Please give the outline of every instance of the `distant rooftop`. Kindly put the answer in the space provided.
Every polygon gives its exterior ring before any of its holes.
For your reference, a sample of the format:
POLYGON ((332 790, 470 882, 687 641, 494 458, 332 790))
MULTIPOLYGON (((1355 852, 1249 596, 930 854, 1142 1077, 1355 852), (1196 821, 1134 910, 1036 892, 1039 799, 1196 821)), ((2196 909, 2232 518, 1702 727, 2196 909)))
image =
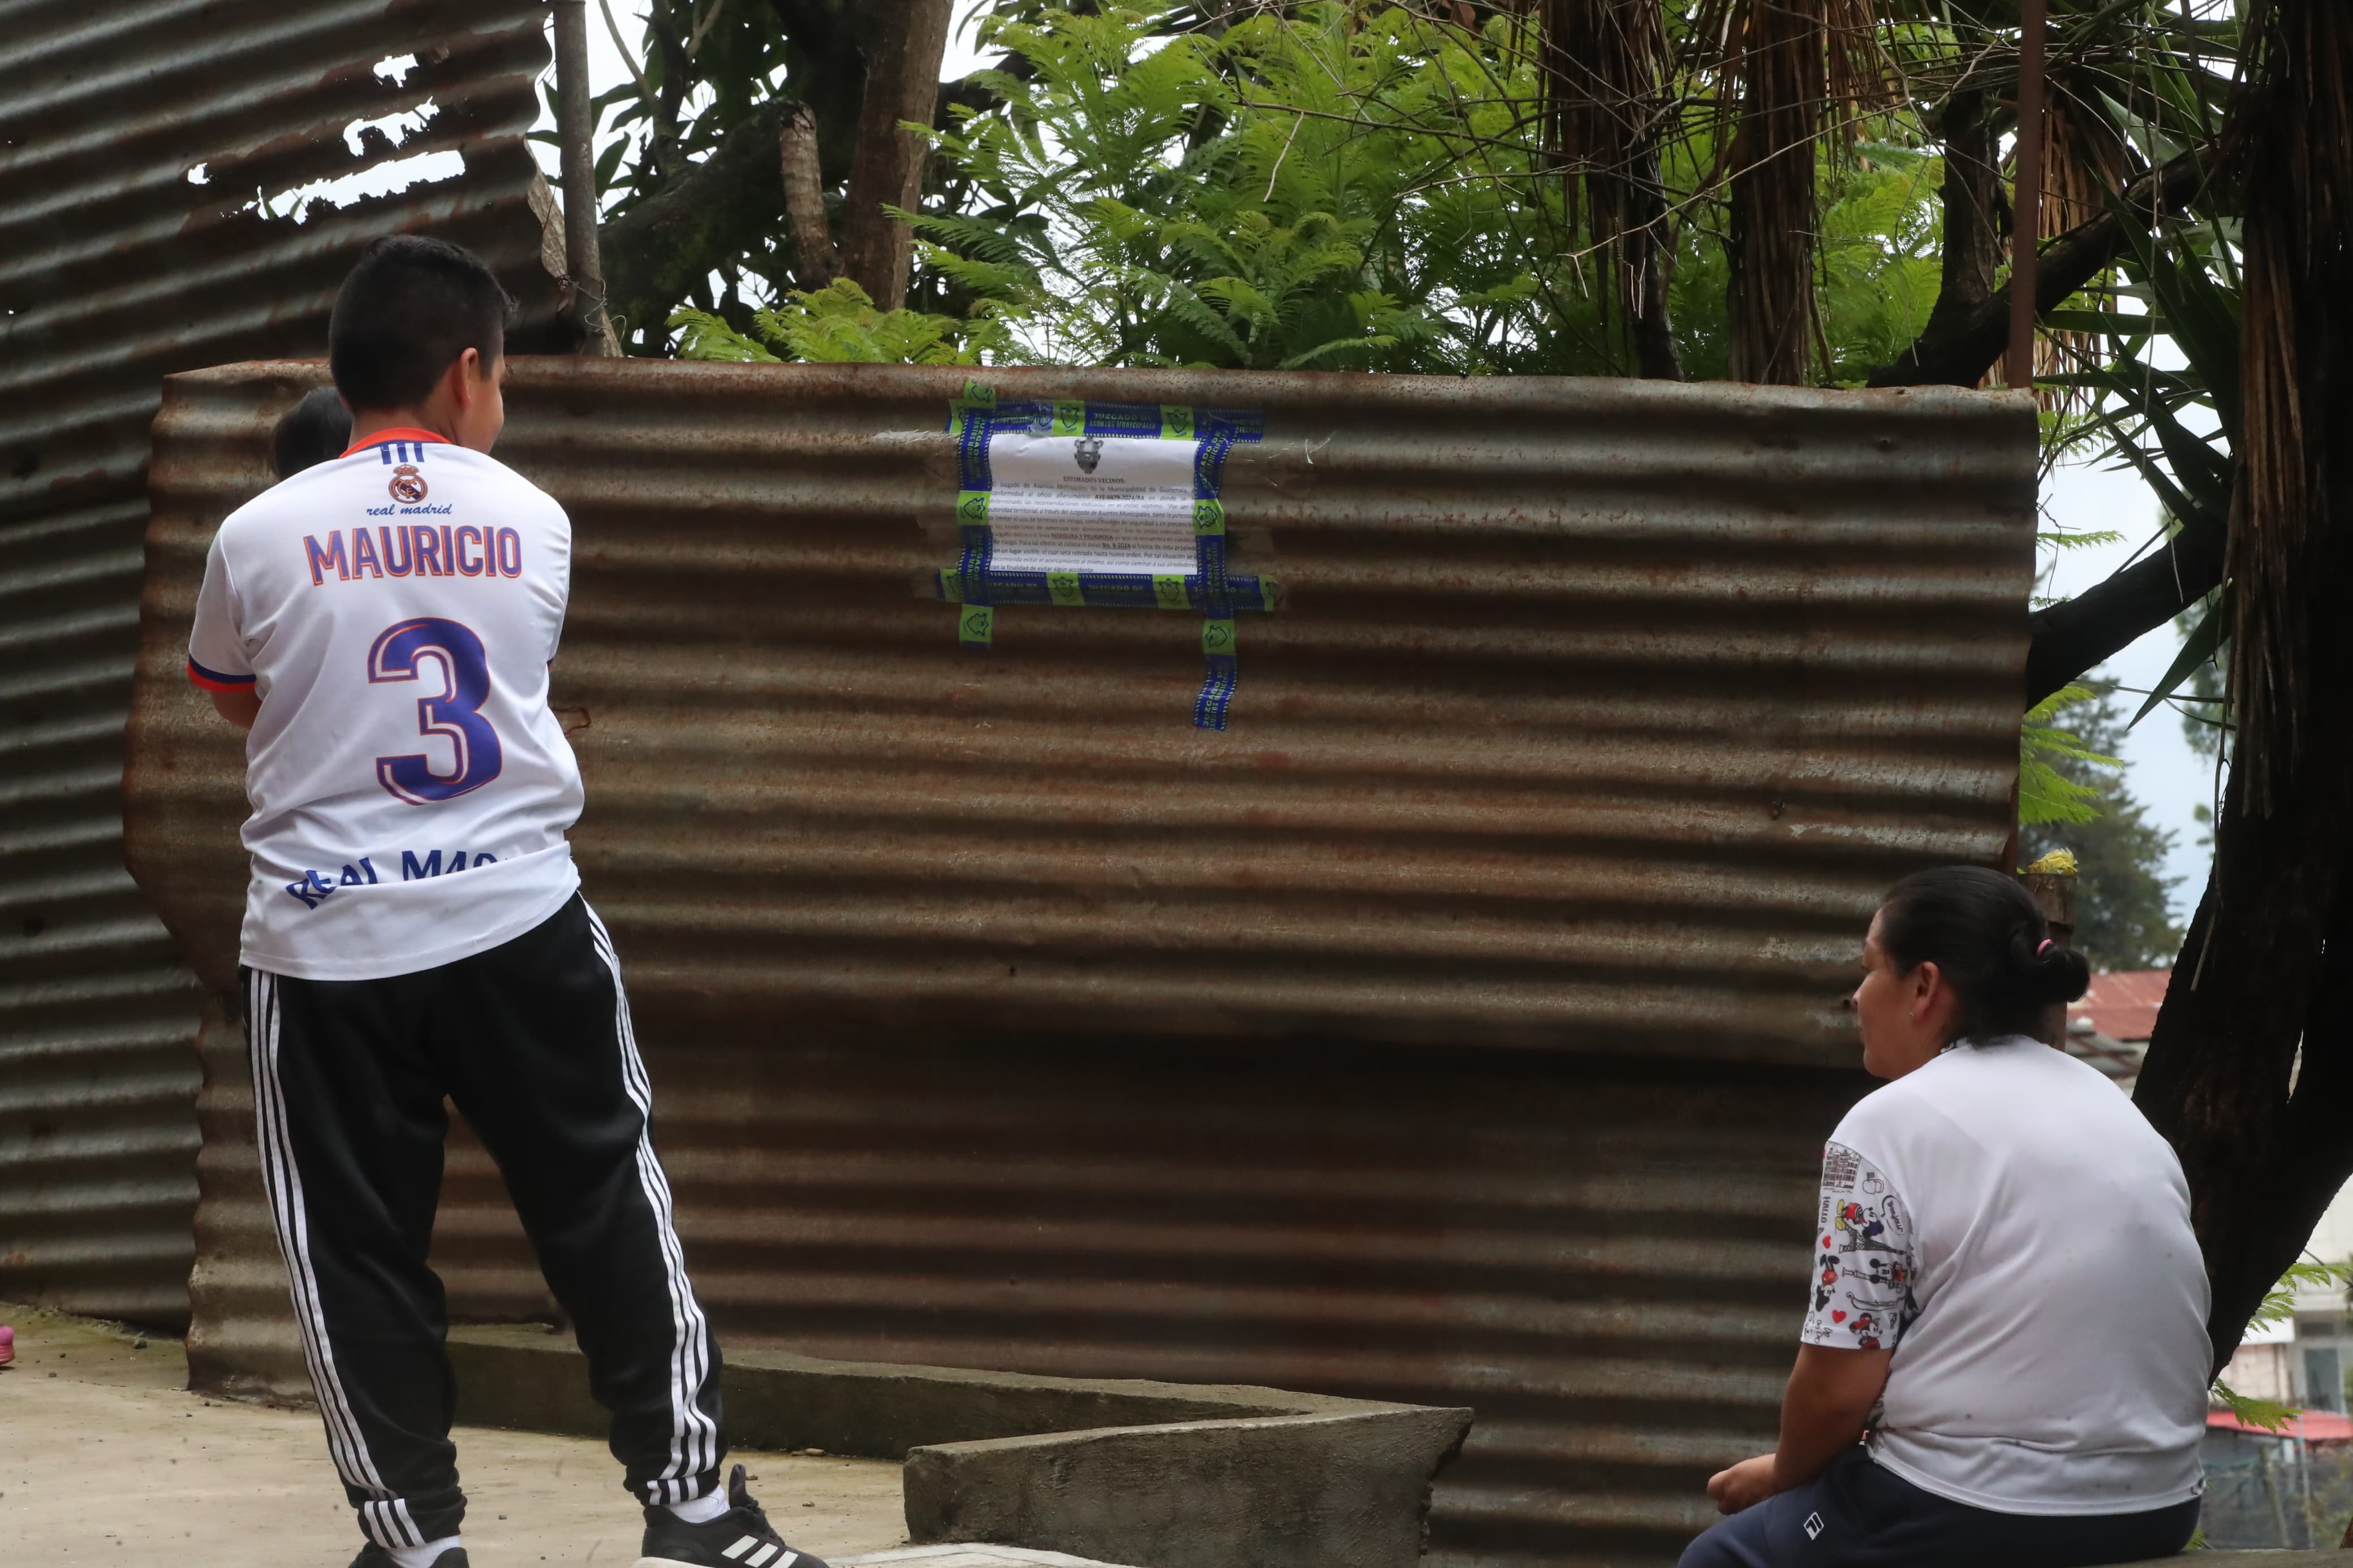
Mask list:
POLYGON ((2083 998, 2067 1008, 2071 1026, 2087 1019, 2093 1031, 2116 1041, 2144 1044, 2149 1039, 2170 979, 2169 969, 2094 974, 2083 998))
POLYGON ((2353 1440, 2353 1417, 2323 1410, 2306 1410, 2289 1417, 2282 1427, 2275 1431, 2246 1423, 2229 1411, 2209 1410, 2206 1425, 2210 1430, 2225 1430, 2247 1433, 2259 1436, 2272 1436, 2325 1442, 2353 1440))

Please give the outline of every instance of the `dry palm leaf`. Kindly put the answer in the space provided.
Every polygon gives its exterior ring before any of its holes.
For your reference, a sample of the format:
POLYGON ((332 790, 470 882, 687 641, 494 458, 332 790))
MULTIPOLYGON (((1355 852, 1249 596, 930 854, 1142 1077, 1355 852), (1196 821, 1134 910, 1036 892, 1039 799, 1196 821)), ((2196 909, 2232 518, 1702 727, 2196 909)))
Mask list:
POLYGON ((1697 32, 1713 57, 1701 63, 1717 83, 1720 137, 1728 128, 1730 363, 1736 380, 1794 384, 1809 381, 1822 356, 1815 289, 1820 221, 1816 153, 1827 135, 1833 149, 1851 143, 1866 118, 1894 106, 1898 89, 1897 75, 1879 43, 1883 9, 1869 0, 1706 0, 1697 32))
MULTIPOLYGON (((2078 89, 2078 84, 2063 75, 2050 80, 2042 145, 2042 200, 2037 234, 2042 242, 2054 238, 2100 216, 2125 184, 2127 154, 2122 137, 2078 89)), ((2035 373, 2040 378, 2099 363, 2109 340, 2101 333, 2052 331, 2039 334, 2035 349, 2035 373)), ((2088 389, 2043 389, 2044 406, 2083 408, 2095 395, 2088 389)), ((2094 308, 2105 300, 2104 289, 2089 290, 2094 308)))
POLYGON ((1660 171, 1663 84, 1670 64, 1659 0, 1537 0, 1545 148, 1553 166, 1563 172, 1569 222, 1583 224, 1599 255, 1608 289, 1638 341, 1645 375, 1680 375, 1666 317, 1665 199, 1660 171))

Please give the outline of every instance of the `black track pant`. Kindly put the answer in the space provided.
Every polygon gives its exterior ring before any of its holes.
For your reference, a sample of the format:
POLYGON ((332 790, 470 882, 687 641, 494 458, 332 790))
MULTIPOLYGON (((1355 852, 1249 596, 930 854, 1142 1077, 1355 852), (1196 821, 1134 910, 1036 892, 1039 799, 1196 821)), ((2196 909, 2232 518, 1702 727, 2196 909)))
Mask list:
POLYGON ((633 1040, 614 948, 594 913, 577 895, 541 926, 498 947, 436 969, 385 979, 331 983, 248 972, 247 1017, 265 1184, 291 1282, 294 1310, 335 1464, 367 1537, 385 1547, 419 1544, 457 1532, 464 1506, 448 1436, 454 1404, 443 1288, 426 1262, 442 1173, 446 1094, 499 1163, 550 1287, 574 1321, 596 1398, 613 1414, 610 1446, 640 1502, 680 1502, 713 1489, 723 1456, 717 1344, 691 1291, 672 1224, 670 1191, 649 1135, 649 1086, 633 1040))

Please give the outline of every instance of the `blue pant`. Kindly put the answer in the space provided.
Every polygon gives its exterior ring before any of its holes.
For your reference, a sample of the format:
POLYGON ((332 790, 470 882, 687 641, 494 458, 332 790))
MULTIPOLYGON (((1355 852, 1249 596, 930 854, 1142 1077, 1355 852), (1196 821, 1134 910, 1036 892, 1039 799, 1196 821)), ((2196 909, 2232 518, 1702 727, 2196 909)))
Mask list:
POLYGON ((2079 1568, 2170 1556, 2186 1545, 2199 1521, 2198 1499, 2158 1510, 2121 1515, 2055 1516, 2006 1514, 1971 1507, 1927 1492, 1873 1461, 1859 1445, 1840 1457, 1816 1479, 1724 1520, 1699 1537, 1683 1552, 1678 1568, 2079 1568))

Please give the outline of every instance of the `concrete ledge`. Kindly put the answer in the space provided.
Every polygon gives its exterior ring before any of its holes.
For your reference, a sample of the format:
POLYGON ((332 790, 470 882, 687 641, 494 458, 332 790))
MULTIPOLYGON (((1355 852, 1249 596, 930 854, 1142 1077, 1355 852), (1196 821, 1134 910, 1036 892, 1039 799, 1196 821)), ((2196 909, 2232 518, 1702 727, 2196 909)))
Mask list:
MULTIPOLYGON (((1178 1384, 1139 1380, 1082 1380, 955 1368, 829 1361, 777 1351, 727 1350, 722 1384, 733 1439, 745 1447, 786 1450, 815 1447, 835 1455, 903 1460, 913 1447, 1105 1427, 1136 1427, 1261 1416, 1359 1413, 1405 1408, 1386 1404, 1241 1385, 1178 1384)), ((589 1395, 585 1363, 569 1335, 527 1326, 462 1326, 450 1331, 448 1351, 459 1385, 458 1419, 464 1423, 603 1438, 607 1418, 589 1395)))
MULTIPOLYGON (((778 1351, 730 1351, 722 1378, 731 1439, 746 1447, 902 1460, 909 1538, 915 1542, 988 1542, 1152 1568, 1408 1568, 1420 1556, 1432 1479, 1466 1436, 1473 1413, 1294 1393, 1261 1387, 1057 1378, 950 1368, 833 1362, 778 1351)), ((586 1364, 569 1337, 530 1326, 453 1329, 448 1348, 459 1383, 458 1419, 465 1423, 602 1437, 607 1419, 588 1395, 586 1364)))
POLYGON ((1392 1406, 1367 1411, 1085 1431, 921 1447, 909 1454, 902 1481, 911 1539, 1051 1543, 1057 1550, 1167 1568, 1235 1568, 1247 1564, 1314 1565, 1318 1568, 1410 1568, 1422 1554, 1430 1479, 1462 1442, 1472 1422, 1468 1410, 1392 1406))

